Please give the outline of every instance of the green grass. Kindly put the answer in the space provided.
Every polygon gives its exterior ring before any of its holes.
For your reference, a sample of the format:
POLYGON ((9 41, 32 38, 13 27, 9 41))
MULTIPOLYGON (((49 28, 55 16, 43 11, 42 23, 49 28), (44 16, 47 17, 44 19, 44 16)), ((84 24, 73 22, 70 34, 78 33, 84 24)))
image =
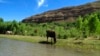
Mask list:
MULTIPOLYGON (((69 39, 57 39, 57 43, 53 45, 55 45, 59 47, 70 48, 68 47, 78 49, 88 50, 95 49, 100 50, 100 40, 91 39, 77 40, 76 40, 72 38, 67 38, 69 39)), ((41 41, 46 41, 46 37, 33 36, 29 36, 15 35, 0 35, 0 38, 7 38, 17 40, 29 42, 34 43, 39 43, 41 41)), ((50 42, 50 39, 49 40, 50 42)))
POLYGON ((7 38, 17 40, 30 42, 35 43, 39 43, 37 42, 42 41, 46 39, 44 37, 34 36, 28 36, 16 35, 0 35, 0 38, 7 38))
POLYGON ((56 45, 58 46, 62 46, 66 48, 67 47, 78 49, 89 50, 95 49, 100 50, 100 40, 94 40, 96 39, 88 40, 90 39, 79 40, 75 40, 72 38, 70 38, 66 40, 64 38, 63 40, 61 39, 60 38, 56 45))

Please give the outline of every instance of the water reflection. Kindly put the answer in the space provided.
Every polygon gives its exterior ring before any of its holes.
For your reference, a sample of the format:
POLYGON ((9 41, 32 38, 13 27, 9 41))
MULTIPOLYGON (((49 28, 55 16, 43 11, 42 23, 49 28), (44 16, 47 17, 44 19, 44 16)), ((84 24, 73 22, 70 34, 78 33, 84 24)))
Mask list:
POLYGON ((55 46, 43 44, 34 44, 26 42, 19 41, 13 40, 8 39, 0 38, 0 56, 99 56, 99 54, 100 56, 99 51, 89 51, 85 52, 80 50, 64 49, 55 47, 55 46))

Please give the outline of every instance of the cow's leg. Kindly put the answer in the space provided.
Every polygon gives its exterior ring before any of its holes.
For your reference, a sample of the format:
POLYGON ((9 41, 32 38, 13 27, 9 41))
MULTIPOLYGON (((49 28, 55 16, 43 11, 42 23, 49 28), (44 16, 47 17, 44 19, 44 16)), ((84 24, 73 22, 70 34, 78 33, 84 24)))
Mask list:
POLYGON ((48 35, 47 37, 47 43, 48 41, 48 35))
POLYGON ((53 38, 54 42, 55 44, 56 42, 56 37, 53 38))
POLYGON ((52 36, 51 38, 51 44, 52 42, 52 36))

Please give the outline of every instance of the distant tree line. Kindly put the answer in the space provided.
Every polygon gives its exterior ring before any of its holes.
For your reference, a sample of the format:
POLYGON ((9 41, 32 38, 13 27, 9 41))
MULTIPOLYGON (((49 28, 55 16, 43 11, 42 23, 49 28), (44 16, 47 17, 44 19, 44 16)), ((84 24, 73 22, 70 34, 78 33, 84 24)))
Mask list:
POLYGON ((98 11, 90 14, 88 14, 85 16, 84 17, 80 16, 78 18, 75 22, 55 22, 41 23, 37 24, 39 23, 26 23, 18 22, 14 20, 10 22, 11 21, 6 22, 5 23, 1 17, 0 20, 0 34, 5 34, 5 32, 9 30, 10 31, 12 31, 14 35, 22 35, 37 36, 46 36, 46 30, 49 30, 47 29, 51 30, 55 30, 56 34, 57 34, 57 38, 65 39, 70 38, 80 39, 83 38, 81 39, 86 38, 91 36, 97 38, 99 38, 100 40, 100 12, 98 11))

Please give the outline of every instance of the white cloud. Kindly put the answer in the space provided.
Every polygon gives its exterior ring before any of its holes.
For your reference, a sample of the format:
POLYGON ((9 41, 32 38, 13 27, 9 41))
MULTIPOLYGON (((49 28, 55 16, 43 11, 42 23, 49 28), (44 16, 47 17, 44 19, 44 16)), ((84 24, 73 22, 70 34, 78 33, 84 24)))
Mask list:
POLYGON ((42 7, 40 6, 48 7, 48 4, 46 4, 47 0, 37 0, 38 8, 42 7))
POLYGON ((45 0, 38 0, 38 7, 41 7, 45 2, 45 0))

